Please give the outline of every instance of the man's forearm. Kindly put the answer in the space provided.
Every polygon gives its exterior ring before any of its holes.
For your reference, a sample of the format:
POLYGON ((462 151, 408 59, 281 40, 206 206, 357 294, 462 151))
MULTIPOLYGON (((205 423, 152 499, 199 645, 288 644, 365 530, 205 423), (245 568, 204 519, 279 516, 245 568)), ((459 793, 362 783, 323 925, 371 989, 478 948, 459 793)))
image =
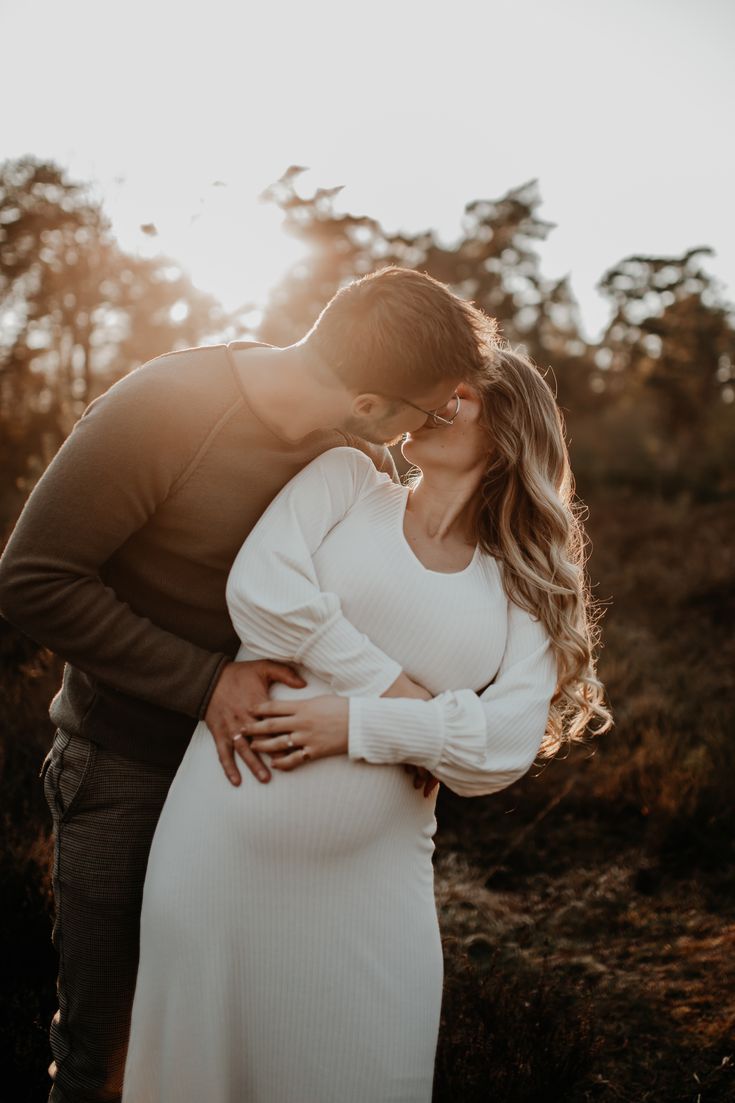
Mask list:
POLYGON ((79 669, 119 691, 200 719, 222 665, 232 657, 222 652, 212 652, 163 629, 133 612, 101 579, 70 574, 41 556, 24 551, 21 533, 11 538, 0 563, 0 612, 11 624, 79 669))
POLYGON ((88 675, 125 694, 199 718, 225 655, 200 647, 137 613, 102 579, 103 567, 148 521, 175 488, 177 478, 191 458, 194 437, 183 430, 185 409, 175 418, 160 418, 161 405, 171 397, 169 381, 144 368, 131 373, 90 404, 33 490, 19 518, 0 561, 0 611, 10 623, 88 675))

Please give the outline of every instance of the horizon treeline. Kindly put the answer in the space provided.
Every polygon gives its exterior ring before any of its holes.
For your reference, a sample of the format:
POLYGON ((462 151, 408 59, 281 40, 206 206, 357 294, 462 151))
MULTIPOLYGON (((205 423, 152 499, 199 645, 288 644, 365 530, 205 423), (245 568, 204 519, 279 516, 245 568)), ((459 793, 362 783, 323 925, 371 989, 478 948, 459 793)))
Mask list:
POLYGON ((677 256, 627 256, 611 264, 597 285, 611 307, 611 319, 599 342, 587 341, 567 278, 552 281, 543 274, 535 247, 554 227, 538 215, 541 197, 537 181, 525 182, 497 199, 475 199, 466 203, 459 241, 443 246, 430 228, 417 234, 389 233, 371 216, 337 213, 334 201, 341 188, 321 188, 305 198, 295 188, 302 168, 292 165, 261 197, 282 209, 285 229, 308 245, 306 257, 285 273, 265 304, 257 326, 251 304, 227 313, 214 297, 196 288, 177 260, 161 255, 146 259, 121 250, 100 201, 56 164, 26 157, 0 164, 0 515, 5 529, 88 403, 124 374, 157 355, 180 347, 250 335, 281 346, 300 339, 337 289, 346 282, 390 263, 426 271, 498 319, 504 339, 523 347, 544 372, 548 369, 566 420, 574 469, 582 496, 599 488, 662 497, 685 493, 699 500, 719 499, 732 493, 735 461, 735 309, 705 266, 712 247, 700 244, 677 256))

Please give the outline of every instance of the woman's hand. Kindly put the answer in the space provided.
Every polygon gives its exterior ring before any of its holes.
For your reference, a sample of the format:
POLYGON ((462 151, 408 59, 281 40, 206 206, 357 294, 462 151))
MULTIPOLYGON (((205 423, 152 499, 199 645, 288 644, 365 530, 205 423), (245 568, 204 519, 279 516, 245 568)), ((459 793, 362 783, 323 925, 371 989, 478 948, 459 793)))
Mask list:
POLYGON ((251 710, 256 719, 243 726, 243 732, 250 741, 250 748, 257 753, 265 753, 271 756, 271 765, 274 769, 292 770, 306 761, 348 753, 349 700, 332 694, 291 701, 266 701, 251 710))
MULTIPOLYGON (((320 758, 329 758, 330 754, 347 754, 349 747, 350 719, 350 703, 348 698, 330 695, 296 700, 267 700, 251 710, 257 720, 251 720, 242 728, 252 750, 259 754, 268 754, 273 770, 294 770, 304 763, 320 758)), ((404 764, 403 770, 413 775, 414 789, 424 788, 424 796, 431 796, 439 783, 432 773, 418 765, 404 764)))
MULTIPOLYGON (((251 710, 256 719, 250 721, 241 729, 249 741, 251 751, 270 755, 272 769, 291 770, 310 760, 348 753, 349 717, 349 699, 333 695, 325 695, 311 698, 288 701, 266 701, 251 710), (289 747, 289 739, 293 742, 293 747, 289 747)), ((413 780, 414 788, 423 787, 426 798, 439 785, 438 780, 425 768, 404 763, 404 770, 414 775, 413 780)))

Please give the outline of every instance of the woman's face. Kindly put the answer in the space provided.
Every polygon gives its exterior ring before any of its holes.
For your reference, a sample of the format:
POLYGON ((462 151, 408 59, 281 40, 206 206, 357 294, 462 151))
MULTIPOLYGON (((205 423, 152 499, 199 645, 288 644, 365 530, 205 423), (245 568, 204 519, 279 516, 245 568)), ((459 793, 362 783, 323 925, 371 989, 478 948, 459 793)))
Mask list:
POLYGON ((461 401, 459 412, 451 425, 433 425, 430 420, 421 428, 406 435, 401 447, 402 453, 407 460, 425 472, 440 469, 448 473, 453 472, 458 476, 467 474, 485 463, 489 450, 488 430, 481 424, 482 403, 478 392, 470 384, 462 383, 456 389, 461 401))

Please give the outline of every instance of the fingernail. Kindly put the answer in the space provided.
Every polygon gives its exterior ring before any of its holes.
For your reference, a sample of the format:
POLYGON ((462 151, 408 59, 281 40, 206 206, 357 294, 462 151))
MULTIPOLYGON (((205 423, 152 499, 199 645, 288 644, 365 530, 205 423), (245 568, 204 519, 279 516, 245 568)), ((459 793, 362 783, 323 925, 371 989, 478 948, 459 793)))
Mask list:
POLYGON ((268 780, 269 775, 266 773, 261 771, 258 774, 259 779, 264 782, 268 780))

